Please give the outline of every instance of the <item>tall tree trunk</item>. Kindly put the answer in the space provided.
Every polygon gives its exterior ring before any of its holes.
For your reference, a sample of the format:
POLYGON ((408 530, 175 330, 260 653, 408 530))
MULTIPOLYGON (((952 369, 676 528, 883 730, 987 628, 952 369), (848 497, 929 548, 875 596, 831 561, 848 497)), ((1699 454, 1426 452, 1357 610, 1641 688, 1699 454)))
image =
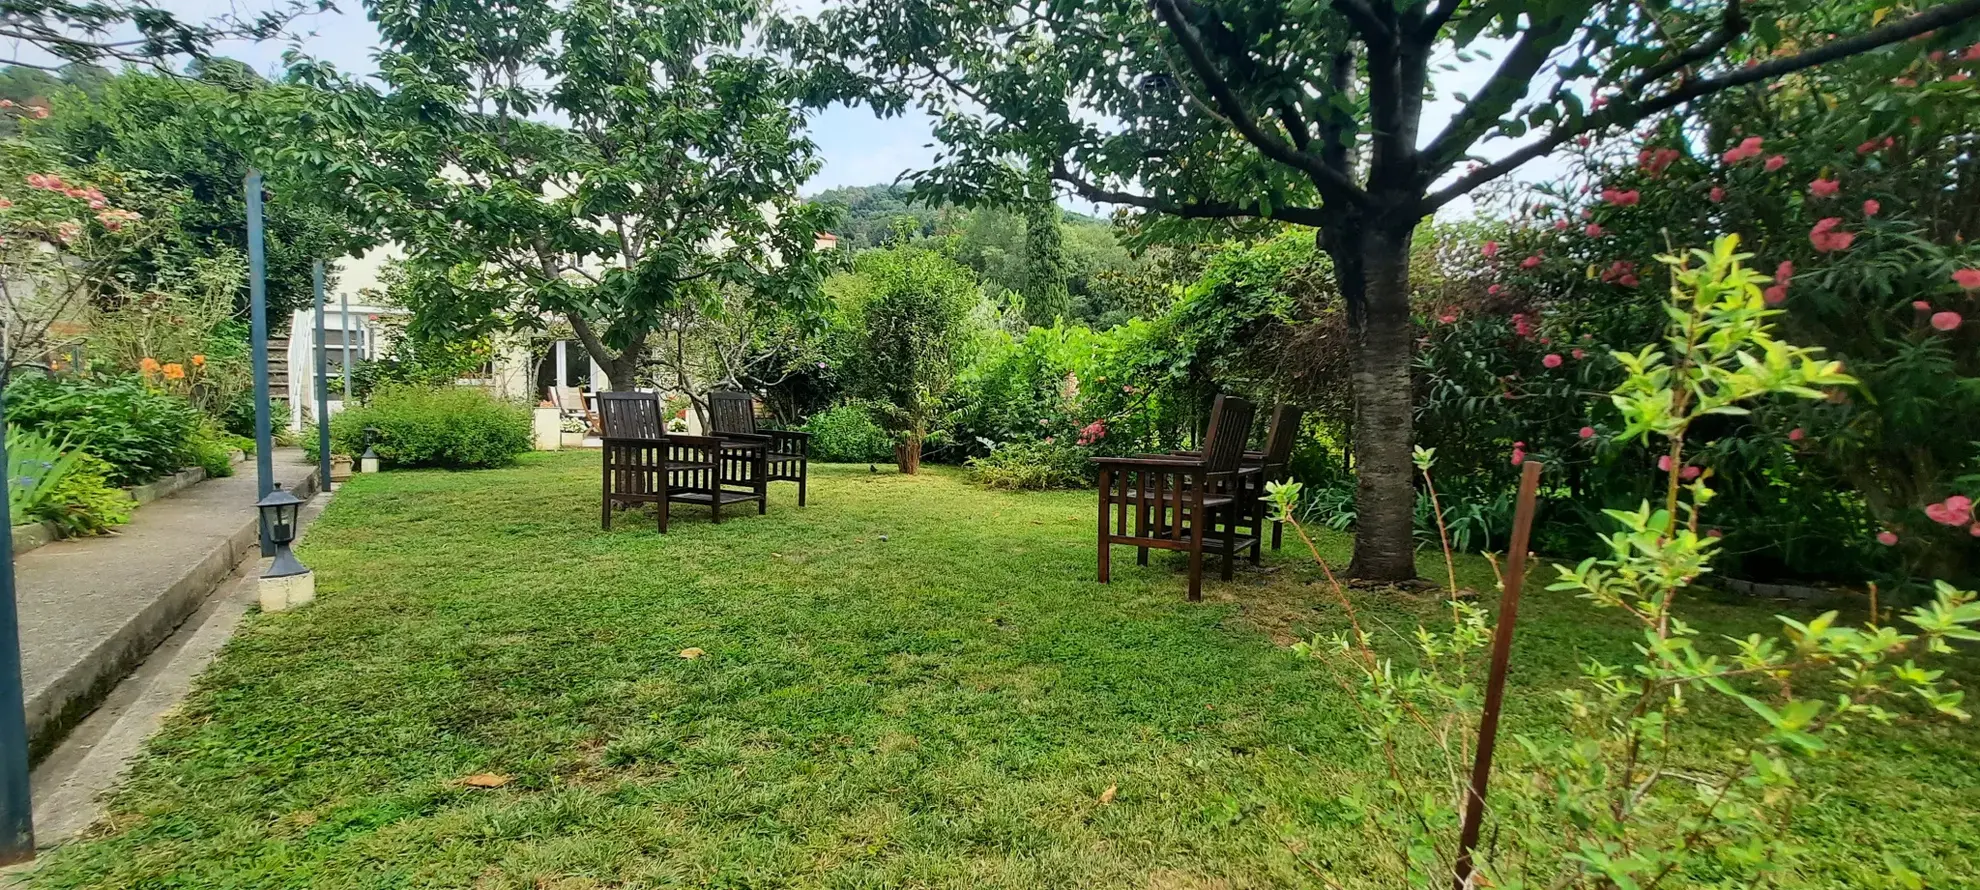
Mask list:
POLYGON ((1349 574, 1358 579, 1382 582, 1404 581, 1415 578, 1413 520, 1416 495, 1413 483, 1413 411, 1409 290, 1409 251, 1412 225, 1385 225, 1364 218, 1321 231, 1318 244, 1334 259, 1340 287, 1349 309, 1350 334, 1354 339, 1353 393, 1356 407, 1351 441, 1358 482, 1356 543, 1349 574))

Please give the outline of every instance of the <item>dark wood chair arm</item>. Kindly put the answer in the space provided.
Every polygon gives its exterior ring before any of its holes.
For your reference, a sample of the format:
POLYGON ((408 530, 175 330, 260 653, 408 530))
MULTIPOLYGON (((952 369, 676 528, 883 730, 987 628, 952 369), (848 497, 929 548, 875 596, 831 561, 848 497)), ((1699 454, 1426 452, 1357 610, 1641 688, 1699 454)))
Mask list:
POLYGON ((1190 469, 1203 468, 1204 460, 1183 458, 1172 455, 1144 455, 1132 457, 1096 457, 1089 459, 1093 464, 1135 467, 1190 469))
POLYGON ((749 448, 758 446, 751 443, 730 442, 718 437, 696 436, 681 434, 670 434, 662 439, 649 441, 656 441, 669 442, 695 448, 710 449, 719 449, 725 447, 738 447, 749 448))
MULTIPOLYGON (((1257 462, 1263 462, 1267 456, 1261 451, 1245 451, 1242 456, 1242 460, 1257 462)), ((1193 458, 1201 458, 1201 451, 1178 451, 1173 453, 1174 455, 1193 458)))
POLYGON ((761 445, 768 444, 771 440, 771 436, 755 433, 734 433, 717 431, 712 436, 730 443, 752 445, 761 445))

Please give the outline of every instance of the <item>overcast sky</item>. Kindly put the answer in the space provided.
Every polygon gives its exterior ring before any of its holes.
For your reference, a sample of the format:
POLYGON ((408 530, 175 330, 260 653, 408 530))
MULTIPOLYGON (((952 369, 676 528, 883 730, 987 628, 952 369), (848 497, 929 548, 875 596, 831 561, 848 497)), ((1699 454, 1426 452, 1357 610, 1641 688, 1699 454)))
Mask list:
MULTIPOLYGON (((880 120, 867 109, 835 106, 813 116, 811 131, 824 163, 821 173, 808 185, 807 193, 835 187, 892 182, 904 172, 929 166, 935 151, 928 117, 912 112, 903 117, 880 120)), ((338 0, 343 10, 309 16, 298 24, 303 52, 329 61, 347 72, 369 74, 376 71, 372 57, 378 42, 377 32, 365 17, 359 0, 338 0)), ((236 42, 220 45, 218 54, 236 58, 271 76, 279 74, 285 42, 236 42)), ((1490 73, 1495 63, 1481 59, 1468 62, 1452 61, 1457 71, 1440 73, 1435 80, 1442 94, 1473 91, 1490 73)), ((234 7, 253 9, 257 0, 163 0, 158 5, 190 19, 205 19, 234 7)), ((1435 134, 1459 107, 1454 100, 1442 97, 1425 108, 1424 140, 1435 134)), ((1461 200, 1446 208, 1445 216, 1471 213, 1470 203, 1461 200)), ((808 12, 824 5, 825 0, 797 0, 798 9, 808 12)), ((1064 202, 1081 211, 1105 213, 1107 209, 1069 200, 1064 202)), ((1488 157, 1507 150, 1512 143, 1485 147, 1488 157)), ((1525 177, 1535 177, 1549 168, 1529 166, 1525 177)))

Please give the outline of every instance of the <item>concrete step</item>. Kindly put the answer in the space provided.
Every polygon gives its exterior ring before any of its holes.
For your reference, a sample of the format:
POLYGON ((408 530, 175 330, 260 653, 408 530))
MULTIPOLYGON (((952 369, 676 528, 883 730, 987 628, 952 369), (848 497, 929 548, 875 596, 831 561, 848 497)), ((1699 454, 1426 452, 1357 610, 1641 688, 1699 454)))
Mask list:
MULTIPOLYGON (((27 720, 32 756, 38 759, 183 622, 256 546, 257 541, 256 480, 253 465, 238 465, 236 476, 204 482, 145 506, 116 535, 56 541, 15 559, 27 720)), ((276 481, 304 498, 316 491, 315 468, 295 449, 280 449, 274 456, 276 481)))

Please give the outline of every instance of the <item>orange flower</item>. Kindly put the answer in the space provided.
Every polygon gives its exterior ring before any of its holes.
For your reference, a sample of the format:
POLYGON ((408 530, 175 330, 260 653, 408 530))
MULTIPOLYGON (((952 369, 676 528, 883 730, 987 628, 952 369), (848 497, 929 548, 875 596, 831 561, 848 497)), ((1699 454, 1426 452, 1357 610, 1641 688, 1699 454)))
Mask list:
POLYGON ((139 369, 143 372, 147 374, 155 372, 160 369, 160 364, 155 358, 145 357, 139 362, 139 369))
POLYGON ((184 367, 178 363, 169 363, 164 365, 162 369, 163 375, 166 379, 175 380, 183 379, 185 375, 184 367))
POLYGON ((204 354, 193 354, 190 359, 190 363, 195 367, 203 367, 206 361, 204 354))

